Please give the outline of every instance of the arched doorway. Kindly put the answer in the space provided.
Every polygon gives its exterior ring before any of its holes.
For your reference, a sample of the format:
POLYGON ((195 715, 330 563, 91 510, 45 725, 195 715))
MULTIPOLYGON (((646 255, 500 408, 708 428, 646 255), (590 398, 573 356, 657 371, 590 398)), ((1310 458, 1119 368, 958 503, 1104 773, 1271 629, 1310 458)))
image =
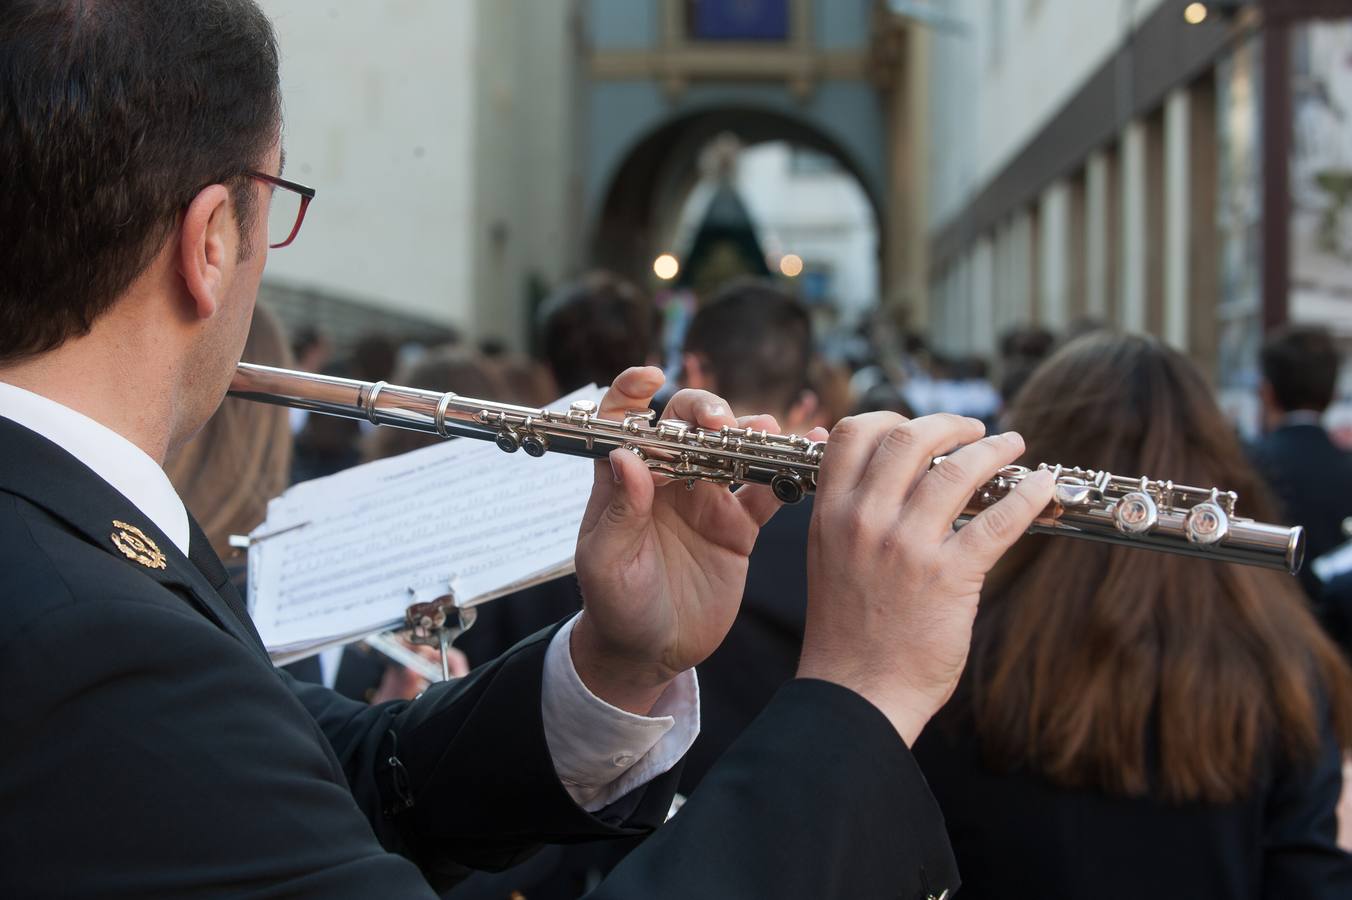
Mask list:
MULTIPOLYGON (((884 244, 883 187, 877 173, 869 171, 834 137, 810 121, 774 110, 745 106, 728 106, 684 114, 662 123, 635 141, 614 171, 592 217, 588 257, 592 265, 617 271, 642 283, 651 283, 653 258, 670 250, 687 206, 702 176, 699 160, 706 148, 722 135, 734 135, 742 145, 755 151, 765 145, 780 144, 804 159, 825 159, 858 186, 859 195, 865 198, 875 236, 873 242, 872 296, 878 297, 879 255, 884 244)), ((782 248, 767 247, 773 253, 782 248)))

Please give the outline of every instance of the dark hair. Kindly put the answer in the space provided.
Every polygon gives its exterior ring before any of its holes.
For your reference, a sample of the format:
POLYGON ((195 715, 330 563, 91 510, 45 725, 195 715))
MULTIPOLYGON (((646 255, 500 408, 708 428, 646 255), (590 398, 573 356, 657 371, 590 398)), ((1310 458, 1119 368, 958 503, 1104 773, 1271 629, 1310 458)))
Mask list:
POLYGON ((539 335, 542 354, 549 365, 560 391, 565 394, 591 383, 606 386, 625 368, 646 364, 652 333, 650 322, 652 316, 649 301, 635 285, 611 273, 598 271, 589 274, 555 294, 542 306, 537 318, 542 324, 539 335))
MULTIPOLYGON (((1128 795, 1155 793, 1171 801, 1231 801, 1249 792, 1272 751, 1299 762, 1314 758, 1326 716, 1344 749, 1352 745, 1352 673, 1313 617, 1295 580, 1281 572, 1062 538, 1028 537, 1018 542, 990 574, 976 621, 969 670, 973 716, 985 751, 1001 767, 1027 766, 1059 783, 1128 795)), ((1036 371, 1009 411, 1008 424, 1025 436, 1027 461, 1058 462, 1238 491, 1240 513, 1262 520, 1271 516, 1271 503, 1196 365, 1152 338, 1102 333, 1078 339, 1064 347, 1036 371)))
POLYGON ((807 385, 812 348, 811 323, 807 312, 797 300, 769 282, 747 279, 735 281, 719 291, 692 319, 683 344, 686 352, 702 357, 711 370, 718 392, 736 408, 784 412, 790 408, 807 385))
POLYGON ((1276 401, 1283 411, 1309 410, 1323 412, 1333 400, 1340 360, 1336 345, 1327 329, 1313 326, 1288 326, 1275 332, 1265 340, 1261 353, 1261 363, 1264 377, 1271 386, 1276 401))
POLYGON ((1051 352, 1055 344, 1055 335, 1045 328, 1033 325, 1017 325, 1005 331, 1000 340, 1000 354, 1003 359, 1041 360, 1051 352))
POLYGON ((11 0, 0 7, 0 169, 5 180, 0 205, 0 362, 43 352, 88 332, 94 322, 148 265, 195 194, 210 183, 229 185, 242 235, 252 222, 255 183, 243 173, 256 167, 279 130, 278 52, 270 23, 252 0, 11 0))

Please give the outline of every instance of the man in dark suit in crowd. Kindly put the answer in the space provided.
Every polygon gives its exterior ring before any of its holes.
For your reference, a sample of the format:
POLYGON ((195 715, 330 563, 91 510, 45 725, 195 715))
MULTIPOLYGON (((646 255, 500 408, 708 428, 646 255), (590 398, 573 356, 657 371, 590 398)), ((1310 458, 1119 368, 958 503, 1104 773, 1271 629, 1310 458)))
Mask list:
POLYGON ((1311 326, 1287 326, 1266 339, 1261 352, 1263 380, 1260 390, 1266 435, 1251 448, 1252 459, 1279 498, 1288 521, 1306 528, 1306 564, 1299 575, 1322 620, 1346 650, 1352 651, 1352 596, 1325 588, 1314 573, 1310 563, 1349 539, 1343 525, 1352 515, 1352 456, 1335 446, 1321 423, 1321 417, 1334 398, 1340 362, 1337 346, 1326 328, 1311 326))
MULTIPOLYGON (((784 507, 762 529, 750 560, 741 609, 723 644, 697 669, 701 687, 701 733, 688 754, 679 786, 688 794, 765 706, 780 687, 794 676, 801 650, 807 603, 806 557, 813 498, 784 507)), ((761 409, 774 415, 787 433, 807 434, 818 411, 818 399, 809 386, 812 339, 809 314, 794 298, 768 281, 744 280, 729 284, 696 312, 684 338, 682 386, 712 391, 727 399, 735 415, 761 409)))
MULTIPOLYGON (((761 530, 749 562, 745 590, 737 617, 719 648, 697 668, 700 687, 701 733, 687 753, 679 783, 679 792, 689 796, 718 759, 761 712, 781 686, 794 677, 802 645, 807 603, 806 559, 812 497, 782 508, 761 530)), ((807 381, 812 348, 810 316, 795 299, 769 282, 750 279, 729 284, 695 313, 684 340, 681 382, 684 387, 708 390, 726 398, 735 416, 760 409, 773 415, 787 433, 806 434, 819 404, 807 381)), ((458 900, 502 895, 514 887, 528 896, 577 897, 576 886, 611 869, 640 842, 636 839, 575 847, 556 854, 552 869, 539 857, 509 875, 477 876, 451 895, 458 900)), ((499 614, 487 631, 469 631, 461 645, 499 652, 546 621, 528 629, 523 625, 551 608, 544 598, 524 592, 487 605, 486 614, 499 614)), ((563 291, 558 309, 616 303, 613 299, 578 286, 563 291)), ((556 370, 576 370, 586 364, 552 351, 556 370)), ((643 335, 630 328, 630 352, 642 345, 643 335)), ((583 349, 585 343, 564 333, 563 345, 583 349)), ((603 288, 612 282, 597 278, 590 283, 603 288)))
MULTIPOLYGON (((559 392, 565 396, 590 384, 605 385, 629 367, 645 365, 649 359, 653 317, 650 302, 635 284, 613 273, 597 269, 562 287, 545 300, 537 314, 536 355, 546 361, 559 392)), ((578 611, 581 605, 576 577, 569 575, 504 596, 480 608, 474 626, 457 640, 457 646, 474 662, 500 654, 526 636, 578 611)))
MULTIPOLYGON (((0 673, 7 686, 0 711, 0 896, 430 897, 468 866, 506 867, 540 843, 639 833, 661 822, 698 721, 693 668, 715 648, 734 619, 755 534, 778 505, 765 488, 658 487, 638 456, 619 450, 600 461, 575 555, 585 611, 414 701, 366 706, 274 670, 220 562, 160 468, 167 453, 194 433, 221 402, 243 347, 268 251, 294 239, 300 218, 271 223, 275 192, 309 190, 281 179, 279 64, 270 24, 250 0, 12 0, 0 7, 0 296, 0 673)), ((982 437, 979 423, 947 416, 909 422, 881 413, 837 425, 824 459, 808 557, 809 619, 799 670, 677 817, 614 871, 596 898, 943 896, 958 884, 940 816, 908 749, 960 675, 983 575, 1051 497, 1050 479, 1037 477, 955 535, 948 524, 974 488, 1023 449, 1017 436, 982 437), (926 472, 931 455, 963 443, 942 471, 926 472)), ((661 383, 660 371, 632 368, 616 378, 599 411, 608 418, 647 402, 661 383)), ((735 423, 721 399, 690 390, 672 398, 672 412, 710 429, 735 423)))

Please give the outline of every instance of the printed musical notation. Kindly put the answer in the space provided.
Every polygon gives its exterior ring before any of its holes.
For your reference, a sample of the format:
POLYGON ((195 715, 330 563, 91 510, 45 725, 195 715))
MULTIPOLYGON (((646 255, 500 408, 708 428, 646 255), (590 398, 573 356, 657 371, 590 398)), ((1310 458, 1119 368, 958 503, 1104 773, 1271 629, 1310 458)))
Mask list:
MULTIPOLYGON (((401 623, 407 605, 432 599, 453 589, 458 605, 471 606, 571 571, 574 547, 592 481, 592 461, 559 453, 537 458, 504 453, 490 442, 457 439, 295 486, 269 505, 267 520, 255 530, 249 556, 250 612, 274 660, 290 661, 401 623)), ((596 388, 587 388, 559 402, 598 397, 596 388)))

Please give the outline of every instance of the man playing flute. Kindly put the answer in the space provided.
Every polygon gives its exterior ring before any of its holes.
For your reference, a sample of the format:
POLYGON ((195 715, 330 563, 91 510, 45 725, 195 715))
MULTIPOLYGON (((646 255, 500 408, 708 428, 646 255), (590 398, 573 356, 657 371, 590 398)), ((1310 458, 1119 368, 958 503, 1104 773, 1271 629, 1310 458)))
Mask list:
MULTIPOLYGON (((436 685, 415 700, 366 707, 274 669, 220 563, 159 467, 218 407, 241 353, 269 249, 268 210, 276 191, 306 191, 283 177, 277 52, 269 22, 251 0, 14 0, 0 4, 0 559, 0 734, 0 895, 30 897, 433 897, 470 867, 503 868, 543 843, 641 834, 663 821, 682 756, 699 729, 694 666, 716 648, 735 616, 755 535, 778 505, 766 488, 660 487, 637 457, 619 451, 601 462, 575 555, 585 611, 455 681, 436 685)), ((799 671, 674 819, 612 873, 594 897, 942 897, 959 883, 940 815, 907 748, 952 690, 963 666, 983 575, 1050 498, 1050 479, 1039 474, 957 533, 949 526, 974 489, 1023 450, 1017 435, 987 437, 974 419, 876 414, 844 420, 829 437, 812 526, 807 636, 799 671), (932 456, 965 444, 932 472, 932 456)), ((662 382, 657 369, 627 370, 606 393, 603 415, 645 406, 662 382)), ((711 429, 735 423, 723 401, 688 390, 671 401, 671 413, 711 429)))

